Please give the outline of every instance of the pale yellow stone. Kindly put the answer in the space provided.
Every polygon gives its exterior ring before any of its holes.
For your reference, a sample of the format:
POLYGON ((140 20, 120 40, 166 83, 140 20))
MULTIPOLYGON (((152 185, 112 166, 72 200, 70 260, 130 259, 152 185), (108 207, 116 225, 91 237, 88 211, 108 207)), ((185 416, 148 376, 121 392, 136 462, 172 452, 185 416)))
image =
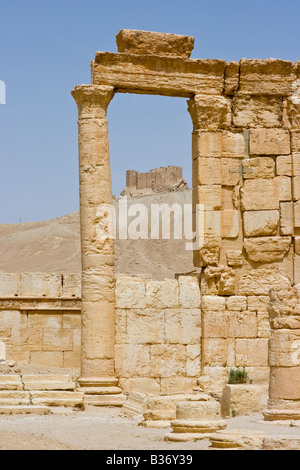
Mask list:
POLYGON ((223 338, 203 338, 202 359, 203 366, 224 367, 227 365, 227 361, 228 349, 227 339, 223 338))
POLYGON ((279 212, 276 210, 263 210, 261 211, 246 211, 243 213, 244 231, 244 235, 247 237, 251 237, 271 235, 276 235, 278 227, 279 217, 279 212))
POLYGON ((44 351, 33 351, 30 356, 31 358, 31 363, 34 364, 49 367, 63 367, 63 352, 61 351, 50 351, 52 352, 44 351))
POLYGON ((228 250, 226 253, 227 262, 228 266, 235 267, 244 265, 243 264, 243 260, 242 251, 240 250, 228 250))
POLYGON ((202 319, 202 332, 203 338, 228 338, 228 316, 226 312, 204 311, 202 319))
MULTIPOLYGON (((188 377, 162 377, 161 380, 161 393, 167 393, 165 394, 184 392, 192 391, 196 386, 197 382, 196 378, 188 377)), ((188 375, 192 375, 196 376, 197 374, 196 372, 188 375)), ((199 374, 200 367, 199 367, 197 371, 199 374)))
POLYGON ((244 239, 244 247, 248 257, 251 261, 263 263, 267 263, 271 262, 282 261, 285 255, 287 255, 291 245, 291 237, 258 237, 254 238, 250 238, 244 239))
POLYGON ((293 176, 300 176, 300 153, 294 153, 292 156, 292 162, 293 172, 293 176))
POLYGON ((61 293, 62 298, 73 298, 80 299, 81 297, 81 275, 76 273, 64 273, 62 276, 62 295, 61 293))
POLYGON ((20 274, 10 273, 0 273, 0 297, 4 298, 6 297, 10 297, 14 298, 14 297, 19 295, 20 281, 20 274))
POLYGON ((278 210, 280 201, 291 201, 291 178, 284 176, 279 176, 272 179, 261 179, 245 180, 244 186, 241 190, 242 197, 241 200, 243 210, 278 210), (262 193, 264 197, 261 197, 262 193))
POLYGON ((168 377, 180 375, 185 375, 186 354, 184 345, 176 345, 156 344, 151 346, 151 377, 168 377))
POLYGON ((203 295, 201 299, 201 308, 205 310, 212 311, 221 312, 225 310, 225 297, 210 295, 203 295))
POLYGON ((146 308, 146 296, 145 281, 143 278, 121 275, 123 276, 118 276, 116 283, 116 308, 146 308))
POLYGON ((233 157, 244 158, 246 153, 246 149, 245 142, 243 134, 239 133, 233 133, 225 131, 207 132, 200 132, 199 130, 198 135, 197 149, 199 157, 233 157))
MULTIPOLYGON (((300 338, 300 328, 298 329, 276 329, 271 331, 270 343, 269 352, 269 362, 270 366, 283 367, 292 367, 300 364, 299 350, 300 338)), ((300 327, 300 323, 298 326, 300 327)))
POLYGON ((147 344, 156 343, 164 343, 164 312, 160 310, 152 309, 146 308, 148 309, 131 309, 127 311, 127 329, 126 342, 131 343, 149 343, 147 344))
POLYGON ((232 417, 233 410, 237 415, 247 415, 253 413, 260 412, 262 408, 261 398, 262 396, 262 390, 260 386, 255 385, 241 384, 227 384, 224 388, 221 401, 222 409, 222 417, 232 417))
POLYGON ((300 176, 295 176, 293 179, 293 196, 294 200, 300 200, 300 176))
POLYGON ((178 276, 179 294, 179 301, 181 306, 185 308, 196 308, 200 307, 200 292, 199 281, 198 276, 178 276))
POLYGON ((260 178, 263 179, 274 178, 275 174, 275 163, 271 157, 252 157, 254 158, 244 159, 243 162, 243 175, 244 179, 256 179, 260 178))
POLYGON ((150 345, 132 344, 120 344, 115 346, 115 355, 116 373, 118 377, 126 378, 138 376, 150 377, 150 345))
POLYGON ((61 276, 53 273, 22 273, 20 281, 20 297, 37 297, 41 298, 45 297, 52 298, 57 298, 61 296, 62 282, 61 276))
POLYGON ((257 335, 257 320, 255 312, 247 311, 235 312, 237 311, 228 311, 227 315, 228 319, 228 337, 237 338, 255 338, 257 335))
POLYGON ((290 145, 290 135, 289 131, 282 129, 277 128, 275 129, 266 129, 263 128, 259 129, 250 129, 250 138, 249 142, 251 155, 289 155, 291 150, 290 145))
POLYGON ((232 311, 246 311, 247 309, 247 297, 245 296, 231 296, 226 298, 226 306, 227 310, 232 311))
POLYGON ((221 159, 212 157, 201 157, 196 160, 198 164, 198 180, 197 185, 204 185, 221 184, 221 159))
POLYGON ((295 228, 299 228, 300 226, 300 201, 298 201, 294 203, 294 226, 295 228))
POLYGON ((253 338, 249 339, 236 339, 236 367, 246 367, 250 366, 255 367, 264 367, 268 365, 268 338, 253 338))
POLYGON ((60 330, 56 329, 48 329, 43 331, 43 351, 65 351, 73 349, 73 335, 71 329, 64 329, 60 330))
POLYGON ((276 175, 281 176, 292 176, 292 159, 291 155, 285 155, 281 156, 276 157, 276 175))
POLYGON ((221 184, 223 185, 230 186, 234 186, 238 184, 240 180, 240 161, 239 159, 227 158, 222 158, 221 161, 221 184))
POLYGON ((221 194, 221 185, 205 185, 198 187, 198 198, 197 203, 203 205, 203 210, 220 210, 221 208, 221 202, 222 198, 221 194))
POLYGON ((201 129, 216 130, 228 128, 231 124, 231 113, 230 100, 227 99, 221 96, 216 96, 198 95, 198 94, 188 101, 188 110, 191 116, 195 130, 201 129))
POLYGON ((182 308, 178 309, 165 309, 165 341, 168 343, 191 344, 196 344, 200 342, 201 332, 201 320, 200 309, 189 309, 182 308))
POLYGON ((230 96, 234 94, 238 89, 239 83, 239 62, 233 61, 231 61, 226 63, 225 73, 225 77, 224 94, 230 96))
POLYGON ((280 234, 283 235, 293 235, 294 231, 293 208, 293 203, 291 202, 281 202, 280 205, 280 234))
POLYGON ((277 127, 281 126, 281 118, 282 110, 281 112, 282 103, 281 99, 276 97, 263 96, 243 95, 237 95, 233 100, 233 120, 234 126, 247 128, 252 127, 277 127))
POLYGON ((116 40, 118 48, 118 52, 122 53, 145 54, 180 57, 190 57, 192 51, 194 46, 194 38, 190 36, 179 35, 175 34, 146 31, 126 29, 122 29, 116 36, 116 40))
POLYGON ((238 237, 240 229, 240 215, 238 210, 232 209, 225 209, 221 211, 221 234, 223 238, 227 238, 234 239, 238 237))
POLYGON ((146 281, 146 300, 147 306, 154 308, 160 308, 175 307, 179 305, 178 290, 178 281, 170 279, 167 279, 163 281, 146 281))

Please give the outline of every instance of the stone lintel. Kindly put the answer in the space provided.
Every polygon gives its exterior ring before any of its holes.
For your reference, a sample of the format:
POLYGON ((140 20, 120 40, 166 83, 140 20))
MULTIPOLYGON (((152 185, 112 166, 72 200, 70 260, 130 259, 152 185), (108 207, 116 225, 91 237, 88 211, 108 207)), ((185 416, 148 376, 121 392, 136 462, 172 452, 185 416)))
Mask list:
POLYGON ((157 32, 136 30, 123 29, 116 35, 116 40, 119 54, 120 53, 151 54, 157 55, 178 57, 182 57, 186 58, 190 57, 192 51, 194 46, 194 37, 181 35, 157 32))
POLYGON ((221 95, 223 91, 224 85, 225 67, 226 63, 224 60, 196 59, 191 59, 179 57, 168 57, 150 54, 138 54, 102 52, 98 51, 91 65, 92 71, 92 83, 98 85, 109 85, 115 87, 116 91, 121 92, 126 92, 150 94, 157 94, 171 96, 185 97, 189 98, 198 93, 216 95, 221 95))

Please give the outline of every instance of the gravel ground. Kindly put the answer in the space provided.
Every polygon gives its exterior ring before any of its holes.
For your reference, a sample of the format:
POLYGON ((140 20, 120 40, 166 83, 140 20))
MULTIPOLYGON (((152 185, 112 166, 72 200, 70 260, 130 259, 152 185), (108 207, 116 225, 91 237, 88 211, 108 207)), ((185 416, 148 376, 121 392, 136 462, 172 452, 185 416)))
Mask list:
MULTIPOLYGON (((32 415, 0 416, 0 450, 7 450, 148 450, 198 450, 208 448, 209 440, 183 443, 176 443, 164 441, 164 437, 171 429, 154 429, 138 426, 138 420, 120 416, 120 410, 116 408, 99 408, 89 407, 84 411, 63 415, 54 415, 38 416, 32 415)), ((264 422, 261 414, 254 414, 250 416, 235 417, 227 420, 227 429, 243 429, 264 431, 270 436, 277 436, 282 435, 300 438, 300 426, 290 426, 289 421, 284 425, 264 422)))

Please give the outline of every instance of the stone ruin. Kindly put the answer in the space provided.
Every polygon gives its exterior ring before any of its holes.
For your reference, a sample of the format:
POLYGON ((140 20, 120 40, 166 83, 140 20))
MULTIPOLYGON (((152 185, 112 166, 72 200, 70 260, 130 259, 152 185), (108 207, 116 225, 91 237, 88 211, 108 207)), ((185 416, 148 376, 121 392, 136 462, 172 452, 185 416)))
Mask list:
MULTIPOLYGON (((27 275, 0 275, 1 340, 6 344, 6 356, 11 360, 47 365, 75 366, 79 370, 78 389, 86 403, 101 405, 123 405, 128 412, 140 409, 159 422, 176 418, 175 393, 199 394, 196 409, 200 410, 204 391, 219 400, 230 367, 246 367, 254 384, 270 384, 268 406, 264 412, 265 419, 300 419, 300 354, 299 335, 300 301, 298 288, 300 281, 300 63, 276 59, 242 59, 238 62, 190 58, 194 41, 191 37, 140 31, 122 30, 117 36, 118 53, 97 52, 91 64, 91 84, 75 86, 72 93, 78 107, 78 114, 82 273, 81 280, 71 276, 64 278, 40 274, 39 281, 27 275), (115 93, 144 93, 187 98, 188 108, 193 123, 192 148, 194 227, 198 230, 194 251, 195 273, 159 282, 145 276, 114 276, 114 239, 97 237, 99 225, 108 223, 98 208, 112 205, 107 108, 115 93), (204 223, 199 227, 196 219, 200 212, 204 223)), ((143 176, 130 172, 127 182, 131 185, 148 184, 143 176)), ((204 423, 194 426, 185 422, 178 427, 202 432, 204 423)), ((228 437, 220 435, 213 442, 225 442, 228 437)), ((183 409, 190 410, 192 405, 186 404, 183 409)))
POLYGON ((182 172, 182 167, 170 166, 166 167, 162 167, 151 170, 148 172, 141 173, 135 170, 126 170, 126 189, 120 194, 122 195, 131 194, 129 195, 138 194, 134 191, 139 191, 147 189, 157 193, 162 192, 170 192, 188 189, 188 183, 183 179, 182 172))

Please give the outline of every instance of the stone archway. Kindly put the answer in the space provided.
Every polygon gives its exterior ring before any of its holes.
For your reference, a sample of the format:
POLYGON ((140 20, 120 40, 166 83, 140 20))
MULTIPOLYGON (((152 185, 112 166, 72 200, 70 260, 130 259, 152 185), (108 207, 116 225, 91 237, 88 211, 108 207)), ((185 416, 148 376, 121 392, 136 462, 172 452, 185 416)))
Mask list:
MULTIPOLYGON (((300 222, 299 165, 300 143, 299 64, 275 59, 232 62, 189 58, 195 41, 191 37, 160 33, 124 30, 117 35, 118 53, 98 52, 91 64, 92 84, 76 86, 72 92, 78 106, 81 236, 82 258, 82 354, 80 383, 88 395, 96 396, 103 404, 122 401, 121 391, 117 386, 114 367, 114 311, 115 305, 114 244, 113 237, 102 237, 110 231, 109 208, 112 204, 107 115, 107 107, 115 93, 145 93, 187 98, 189 111, 193 122, 192 148, 193 168, 193 202, 195 218, 197 204, 201 206, 204 213, 203 242, 194 250, 194 265, 202 269, 201 290, 203 295, 222 297, 222 302, 212 303, 212 299, 204 299, 202 309, 202 323, 210 322, 216 313, 221 314, 224 331, 220 337, 214 330, 214 345, 225 356, 225 338, 231 337, 235 348, 248 348, 248 331, 241 337, 240 317, 258 317, 260 311, 253 309, 248 312, 248 296, 261 295, 247 287, 248 273, 261 267, 280 267, 282 273, 295 283, 300 281, 299 250, 300 222)), ((202 334, 202 372, 209 363, 211 345, 205 336, 207 327, 202 334)), ((256 333, 250 337, 254 352, 260 344, 265 349, 266 341, 256 333)))

